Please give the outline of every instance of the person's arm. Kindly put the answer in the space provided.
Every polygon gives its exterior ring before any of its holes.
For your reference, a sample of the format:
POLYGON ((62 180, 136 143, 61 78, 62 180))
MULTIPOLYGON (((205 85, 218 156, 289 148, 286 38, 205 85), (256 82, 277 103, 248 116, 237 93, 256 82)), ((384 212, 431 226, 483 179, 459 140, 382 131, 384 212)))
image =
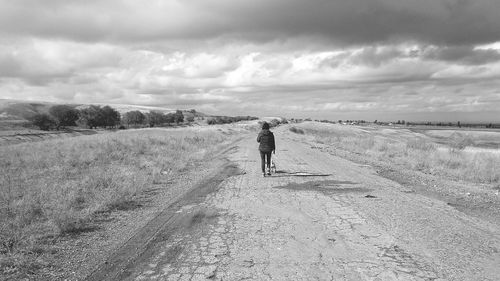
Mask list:
POLYGON ((260 142, 261 138, 261 134, 259 133, 257 138, 257 142, 261 143, 260 142))
POLYGON ((272 134, 272 147, 273 149, 272 150, 275 155, 275 150, 276 148, 274 134, 272 134))

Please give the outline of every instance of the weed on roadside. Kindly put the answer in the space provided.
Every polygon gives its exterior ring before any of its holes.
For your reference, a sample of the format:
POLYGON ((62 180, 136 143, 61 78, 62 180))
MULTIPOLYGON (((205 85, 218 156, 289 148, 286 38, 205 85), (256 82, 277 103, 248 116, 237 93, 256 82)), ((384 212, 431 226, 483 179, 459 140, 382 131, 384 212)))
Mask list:
POLYGON ((377 130, 361 130, 357 128, 332 125, 319 129, 317 127, 311 128, 304 124, 302 130, 306 131, 308 135, 314 136, 315 141, 330 145, 343 150, 360 155, 366 155, 373 159, 398 165, 408 169, 414 170, 429 174, 434 174, 448 177, 452 179, 477 183, 500 184, 500 154, 479 152, 467 152, 466 147, 474 146, 475 142, 470 135, 457 132, 451 135, 447 142, 439 145, 428 138, 411 133, 403 134, 397 134, 393 131, 383 129, 377 130))
POLYGON ((212 156, 228 137, 215 130, 210 131, 146 129, 80 137, 76 138, 29 143, 0 147, 0 225, 0 275, 5 274, 27 279, 37 268, 46 266, 43 257, 51 248, 43 243, 49 238, 69 234, 76 234, 94 229, 93 221, 96 215, 117 210, 125 210, 140 207, 138 200, 142 193, 150 189, 165 176, 162 172, 168 170, 168 175, 196 167, 196 163, 212 156))
POLYGON ((304 134, 304 131, 301 129, 295 127, 291 127, 289 130, 294 133, 299 134, 304 134))

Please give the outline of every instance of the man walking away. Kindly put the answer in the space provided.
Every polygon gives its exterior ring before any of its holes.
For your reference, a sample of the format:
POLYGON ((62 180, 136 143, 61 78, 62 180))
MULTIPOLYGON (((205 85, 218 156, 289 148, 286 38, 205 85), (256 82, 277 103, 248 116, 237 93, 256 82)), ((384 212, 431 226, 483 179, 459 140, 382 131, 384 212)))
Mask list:
POLYGON ((260 142, 259 148, 261 159, 261 167, 264 178, 266 175, 266 165, 267 167, 267 175, 271 175, 270 171, 271 161, 271 153, 275 153, 275 141, 273 133, 269 130, 270 128, 269 124, 265 121, 262 126, 262 130, 258 133, 257 142, 260 142))

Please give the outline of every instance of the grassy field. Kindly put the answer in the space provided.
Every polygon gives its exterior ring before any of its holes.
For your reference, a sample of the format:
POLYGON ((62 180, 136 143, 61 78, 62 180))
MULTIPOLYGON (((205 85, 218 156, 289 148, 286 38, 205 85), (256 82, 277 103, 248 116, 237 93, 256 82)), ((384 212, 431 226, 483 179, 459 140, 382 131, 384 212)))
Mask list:
POLYGON ((171 130, 159 129, 135 130, 104 134, 5 146, 0 147, 1 160, 0 165, 0 275, 11 270, 29 270, 44 262, 39 258, 51 248, 42 241, 56 238, 61 235, 83 231, 87 229, 97 214, 135 207, 138 196, 163 179, 185 170, 192 169, 197 162, 206 160, 222 147, 230 138, 227 133, 216 129, 192 129, 188 128, 171 130))
POLYGON ((335 124, 310 123, 298 124, 293 131, 314 136, 317 142, 327 144, 350 152, 368 156, 365 158, 401 166, 405 168, 454 179, 478 183, 491 184, 498 189, 500 183, 500 154, 497 149, 483 149, 485 143, 489 148, 500 142, 500 132, 438 131, 425 132, 416 132, 402 128, 344 126, 335 124))

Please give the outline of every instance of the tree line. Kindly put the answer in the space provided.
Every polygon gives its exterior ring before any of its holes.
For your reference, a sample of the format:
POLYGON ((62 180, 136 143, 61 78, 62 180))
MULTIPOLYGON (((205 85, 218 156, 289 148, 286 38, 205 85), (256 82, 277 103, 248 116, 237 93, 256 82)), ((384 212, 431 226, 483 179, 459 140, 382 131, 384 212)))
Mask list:
MULTIPOLYGON (((56 105, 49 108, 48 113, 38 113, 30 118, 31 123, 43 130, 60 129, 64 127, 78 126, 92 129, 97 128, 114 128, 118 127, 123 128, 133 126, 148 126, 152 127, 175 123, 178 124, 185 121, 190 122, 194 122, 194 116, 189 116, 185 117, 181 110, 167 114, 157 111, 152 111, 145 113, 137 110, 126 112, 123 116, 115 109, 107 105, 106 106, 92 105, 86 108, 80 109, 67 105, 56 105)), ((189 111, 194 114, 197 112, 194 110, 189 111)))
POLYGON ((237 122, 250 120, 254 120, 258 119, 257 117, 249 116, 237 116, 233 117, 227 116, 215 116, 210 119, 207 120, 207 124, 209 125, 222 124, 226 124, 233 123, 237 122))
POLYGON ((147 125, 151 127, 164 125, 165 124, 170 124, 174 123, 178 124, 185 121, 190 122, 194 122, 194 117, 192 116, 185 118, 181 110, 176 110, 176 113, 171 113, 165 114, 161 112, 157 111, 151 111, 147 113, 143 113, 137 110, 133 111, 126 112, 122 118, 122 123, 128 126, 136 126, 147 125))

